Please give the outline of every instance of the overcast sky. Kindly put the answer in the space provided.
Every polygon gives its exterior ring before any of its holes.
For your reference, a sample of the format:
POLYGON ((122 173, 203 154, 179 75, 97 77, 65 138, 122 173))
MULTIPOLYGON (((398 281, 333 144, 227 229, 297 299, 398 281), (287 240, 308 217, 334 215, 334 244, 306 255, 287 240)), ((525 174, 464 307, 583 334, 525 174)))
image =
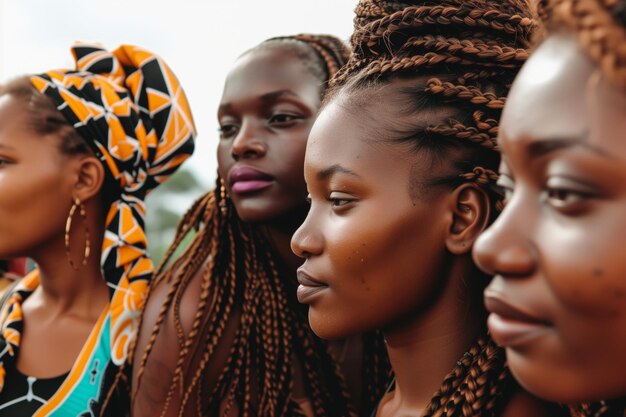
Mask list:
POLYGON ((106 2, 91 0, 0 0, 0 82, 19 75, 72 66, 72 59, 68 48, 76 40, 102 43, 110 50, 122 43, 136 44, 158 53, 169 63, 179 78, 188 95, 199 132, 196 151, 189 164, 207 186, 213 183, 215 176, 215 150, 217 142, 216 111, 226 74, 237 57, 243 52, 268 37, 306 32, 328 33, 347 39, 351 33, 353 12, 357 0, 179 0, 175 1, 153 0, 110 0, 106 2))

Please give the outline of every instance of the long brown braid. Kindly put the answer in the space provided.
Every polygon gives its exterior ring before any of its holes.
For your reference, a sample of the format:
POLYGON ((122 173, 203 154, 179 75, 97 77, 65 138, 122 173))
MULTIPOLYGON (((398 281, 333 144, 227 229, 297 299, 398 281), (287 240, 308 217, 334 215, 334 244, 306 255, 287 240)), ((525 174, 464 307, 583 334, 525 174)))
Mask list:
MULTIPOLYGON (((580 44, 589 57, 594 60, 600 69, 607 78, 621 88, 626 90, 626 1, 622 0, 541 0, 539 4, 539 15, 548 29, 560 29, 564 26, 575 33, 580 44)), ((626 417, 626 399, 620 399, 575 405, 571 407, 571 414, 575 417, 626 417)))
POLYGON ((592 58, 611 81, 621 87, 626 89, 626 3, 622 0, 542 0, 539 5, 542 19, 545 19, 548 27, 564 25, 575 32, 580 43, 588 55, 592 58))
MULTIPOLYGON (((259 226, 241 221, 225 191, 222 182, 218 178, 217 189, 200 198, 184 216, 178 227, 175 239, 159 268, 152 287, 166 280, 171 286, 139 364, 137 381, 139 381, 166 316, 171 309, 174 315, 180 348, 178 363, 166 400, 164 414, 176 389, 182 391, 182 400, 179 415, 183 415, 186 405, 192 401, 200 415, 219 415, 220 406, 225 406, 224 415, 236 404, 242 416, 293 416, 302 413, 292 397, 294 358, 302 365, 306 390, 316 416, 356 416, 339 365, 331 356, 327 344, 315 336, 309 327, 306 309, 295 298, 297 284, 295 278, 280 276, 276 264, 277 260, 259 226), (227 362, 212 392, 208 393, 203 390, 205 371, 224 333, 228 321, 236 311, 240 314, 238 328, 227 362), (183 294, 194 274, 203 267, 200 301, 189 335, 184 337, 179 308, 183 294), (181 257, 168 266, 169 261, 188 235, 195 230, 196 235, 181 257), (200 364, 190 370, 190 356, 200 353, 200 364)), ((341 40, 331 36, 297 35, 270 39, 256 48, 279 44, 294 48, 324 83, 322 91, 326 90, 326 83, 347 60, 347 47, 341 40)), ((382 337, 367 334, 364 338, 364 410, 369 410, 380 398, 390 371, 382 337)))
MULTIPOLYGON (((524 0, 423 0, 417 1, 361 0, 356 8, 355 29, 351 39, 353 50, 349 61, 330 83, 333 87, 327 98, 326 104, 338 95, 357 96, 398 78, 416 77, 415 90, 404 93, 417 95, 411 108, 416 113, 425 106, 436 106, 454 109, 455 116, 432 126, 419 127, 419 132, 403 132, 398 141, 413 141, 416 149, 428 149, 441 157, 449 148, 463 149, 462 157, 455 156, 456 174, 447 180, 452 187, 467 181, 485 189, 497 207, 500 197, 494 184, 498 177, 496 172, 499 162, 497 147, 498 122, 512 81, 527 57, 530 39, 536 24, 529 6, 524 0)), ((425 413, 427 417, 456 416, 495 416, 500 414, 516 387, 507 369, 503 350, 497 347, 488 334, 483 334, 458 361, 428 405, 425 413)))

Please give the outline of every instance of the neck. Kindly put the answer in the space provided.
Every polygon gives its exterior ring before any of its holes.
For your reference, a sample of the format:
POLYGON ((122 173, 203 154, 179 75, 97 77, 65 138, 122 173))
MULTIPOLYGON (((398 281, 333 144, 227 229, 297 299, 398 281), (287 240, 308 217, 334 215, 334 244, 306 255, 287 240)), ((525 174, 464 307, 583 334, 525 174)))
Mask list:
POLYGON ((466 284, 470 284, 477 279, 471 276, 473 269, 467 262, 456 263, 452 268, 450 278, 437 299, 425 310, 420 311, 384 331, 390 361, 396 377, 396 386, 389 404, 396 411, 392 415, 421 415, 435 393, 440 387, 446 375, 456 366, 456 362, 480 335, 484 327, 485 317, 480 290, 471 292, 466 284))
POLYGON ((67 257, 64 240, 64 235, 56 237, 30 255, 37 264, 39 271, 40 285, 36 292, 40 302, 53 306, 61 312, 72 310, 91 311, 95 308, 100 308, 108 299, 108 288, 101 272, 100 259, 100 244, 103 238, 103 232, 101 227, 95 223, 90 226, 90 230, 95 232, 90 234, 91 252, 85 265, 83 264, 85 236, 77 230, 70 236, 70 240, 72 249, 70 255, 78 269, 74 269, 70 264, 67 257))

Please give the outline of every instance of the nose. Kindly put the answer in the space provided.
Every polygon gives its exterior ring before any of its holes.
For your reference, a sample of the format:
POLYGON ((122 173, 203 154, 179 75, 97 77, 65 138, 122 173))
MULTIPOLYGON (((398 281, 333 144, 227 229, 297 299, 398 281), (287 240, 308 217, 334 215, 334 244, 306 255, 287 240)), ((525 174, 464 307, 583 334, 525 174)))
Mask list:
POLYGON ((479 237, 473 246, 473 258, 478 267, 489 275, 500 275, 504 277, 516 277, 521 278, 531 276, 537 267, 537 250, 527 234, 529 229, 525 223, 519 221, 525 217, 516 216, 511 212, 507 212, 508 205, 496 222, 479 237))
POLYGON ((314 227, 313 223, 313 219, 311 219, 311 211, 302 225, 298 229, 293 236, 291 240, 291 248, 294 254, 302 258, 308 259, 313 256, 318 256, 323 252, 324 244, 324 239, 318 228, 314 227))
POLYGON ((257 158, 264 156, 267 151, 267 145, 261 137, 260 133, 253 122, 244 122, 232 143, 231 148, 231 155, 234 160, 257 158))

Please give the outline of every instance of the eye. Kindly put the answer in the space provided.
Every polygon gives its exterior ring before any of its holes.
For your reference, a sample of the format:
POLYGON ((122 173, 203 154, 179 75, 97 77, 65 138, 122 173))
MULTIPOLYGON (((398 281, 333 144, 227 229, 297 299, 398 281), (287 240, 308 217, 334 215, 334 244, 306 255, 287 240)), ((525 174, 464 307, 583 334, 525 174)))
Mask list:
POLYGON ((580 184, 579 182, 570 178, 554 177, 550 177, 546 182, 544 192, 545 200, 549 205, 566 214, 576 214, 580 213, 587 207, 586 203, 591 200, 598 197, 597 193, 589 186, 580 184))
POLYGON ((226 123, 219 126, 218 130, 220 137, 220 139, 226 139, 232 137, 237 134, 238 127, 236 124, 232 124, 226 123))
POLYGON ((269 120, 269 124, 275 126, 279 127, 284 126, 290 126, 297 120, 302 119, 302 116, 294 114, 282 113, 278 113, 271 116, 269 120))
POLYGON ((505 174, 501 173, 499 178, 496 184, 502 190, 504 198, 503 202, 505 205, 509 202, 513 195, 514 191, 515 184, 511 177, 505 174))
POLYGON ((583 201, 587 196, 577 191, 561 188, 547 188, 547 199, 549 203, 555 207, 559 208, 563 208, 576 203, 583 201))
POLYGON ((328 200, 333 208, 347 208, 348 206, 356 201, 355 197, 343 192, 331 192, 329 196, 328 200))

